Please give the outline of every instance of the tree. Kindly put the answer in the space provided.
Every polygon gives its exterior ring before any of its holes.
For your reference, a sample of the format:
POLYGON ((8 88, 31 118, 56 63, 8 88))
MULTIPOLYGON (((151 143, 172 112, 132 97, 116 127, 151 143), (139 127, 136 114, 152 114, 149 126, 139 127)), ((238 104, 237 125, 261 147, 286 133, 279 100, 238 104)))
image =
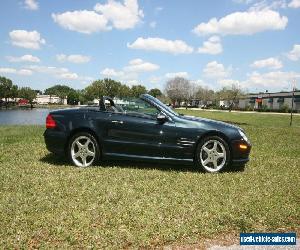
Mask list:
POLYGON ((130 87, 126 86, 128 85, 122 84, 121 85, 118 92, 117 96, 120 98, 122 98, 131 97, 132 95, 130 87))
POLYGON ((11 98, 16 98, 17 96, 17 89, 18 89, 17 85, 13 85, 12 81, 9 79, 4 77, 0 77, 0 98, 5 98, 6 106, 7 109, 8 105, 8 99, 11 98))
POLYGON ((205 103, 207 103, 209 101, 213 101, 214 99, 215 94, 213 90, 209 89, 206 87, 199 86, 198 91, 196 93, 196 98, 199 99, 205 103))
POLYGON ((78 104, 80 101, 80 97, 81 91, 71 90, 68 95, 67 99, 67 103, 71 105, 78 105, 78 104))
POLYGON ((44 91, 45 96, 46 95, 52 95, 50 96, 55 95, 56 95, 56 88, 53 87, 55 86, 48 88, 44 91))
POLYGON ((19 97, 23 98, 29 101, 31 108, 32 110, 33 106, 33 101, 36 97, 37 94, 35 90, 33 90, 29 87, 21 87, 23 88, 19 89, 19 94, 18 92, 19 97))
POLYGON ((84 89, 80 90, 78 90, 79 98, 80 105, 81 104, 85 104, 89 101, 88 100, 86 96, 86 90, 84 89))
POLYGON ((155 89, 152 89, 147 93, 155 97, 161 96, 162 94, 161 90, 157 88, 153 88, 155 89))
POLYGON ((142 94, 148 93, 147 92, 146 87, 141 85, 133 85, 131 88, 131 93, 133 97, 138 97, 142 94))
POLYGON ((158 96, 157 98, 163 103, 168 105, 171 104, 171 100, 168 96, 161 94, 163 95, 158 96))
POLYGON ((104 92, 104 90, 102 80, 97 80, 85 88, 85 96, 86 100, 91 101, 95 99, 99 99, 98 100, 102 97, 101 96, 105 95, 104 92))
POLYGON ((168 80, 165 86, 165 91, 168 97, 170 98, 174 105, 176 101, 177 102, 179 103, 184 100, 187 101, 189 98, 189 93, 190 81, 182 77, 175 77, 175 78, 168 80))
POLYGON ((54 86, 49 88, 45 90, 45 94, 50 95, 50 96, 55 95, 59 97, 61 101, 61 103, 64 103, 64 100, 69 97, 68 96, 69 92, 75 90, 66 85, 54 85, 54 86))
POLYGON ((120 92, 120 87, 121 89, 122 85, 120 82, 108 78, 101 80, 97 80, 92 83, 92 84, 85 88, 86 96, 87 100, 93 101, 91 100, 96 99, 100 99, 102 95, 103 96, 109 96, 113 98, 116 96, 119 96, 120 92))
POLYGON ((107 79, 102 80, 104 95, 108 96, 112 98, 113 98, 119 94, 119 90, 122 84, 121 83, 111 79, 105 78, 107 79))
POLYGON ((10 96, 10 98, 13 98, 14 99, 18 97, 18 86, 16 85, 12 85, 10 96))
POLYGON ((244 95, 243 91, 240 89, 238 85, 233 84, 231 87, 223 87, 219 92, 218 90, 218 95, 220 99, 226 100, 230 103, 229 106, 229 111, 231 111, 233 107, 241 96, 244 95))

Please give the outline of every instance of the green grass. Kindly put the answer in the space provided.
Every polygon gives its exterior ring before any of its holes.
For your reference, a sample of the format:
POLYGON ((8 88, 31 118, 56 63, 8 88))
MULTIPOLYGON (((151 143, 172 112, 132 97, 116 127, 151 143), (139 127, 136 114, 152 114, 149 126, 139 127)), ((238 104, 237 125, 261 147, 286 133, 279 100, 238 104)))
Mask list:
POLYGON ((227 233, 252 232, 299 231, 300 219, 300 126, 300 116, 295 117, 294 122, 295 127, 289 128, 289 117, 280 115, 246 114, 214 112, 182 111, 189 114, 241 123, 253 143, 251 159, 244 172, 230 172, 219 174, 203 174, 188 166, 159 164, 105 162, 96 167, 85 169, 80 169, 70 166, 67 162, 48 153, 44 146, 42 134, 44 129, 38 126, 0 126, 0 248, 24 248, 31 247, 54 248, 84 247, 107 248, 121 248, 189 244, 196 243, 206 238, 216 238, 227 233))

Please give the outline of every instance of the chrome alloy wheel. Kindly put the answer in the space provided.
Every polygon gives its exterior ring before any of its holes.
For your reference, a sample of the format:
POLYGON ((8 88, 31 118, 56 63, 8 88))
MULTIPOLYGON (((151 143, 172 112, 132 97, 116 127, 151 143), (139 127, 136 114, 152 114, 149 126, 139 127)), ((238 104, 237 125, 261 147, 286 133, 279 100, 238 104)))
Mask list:
POLYGON ((86 167, 90 166, 93 162, 95 158, 96 152, 96 148, 94 143, 89 137, 85 136, 78 136, 73 142, 71 146, 71 155, 72 159, 76 166, 81 167, 86 167))
POLYGON ((226 151, 225 147, 220 141, 212 139, 212 140, 207 141, 201 148, 200 153, 200 158, 202 166, 209 172, 217 172, 221 169, 223 168, 226 163, 226 151))

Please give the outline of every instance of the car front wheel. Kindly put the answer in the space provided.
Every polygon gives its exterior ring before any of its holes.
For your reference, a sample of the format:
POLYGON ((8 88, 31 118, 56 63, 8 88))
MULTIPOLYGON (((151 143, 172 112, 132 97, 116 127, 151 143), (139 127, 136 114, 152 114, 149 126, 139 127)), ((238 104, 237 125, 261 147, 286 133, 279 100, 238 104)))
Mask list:
POLYGON ((81 132, 76 134, 71 138, 68 149, 69 158, 74 165, 78 167, 88 167, 94 165, 98 160, 100 156, 100 153, 98 144, 95 138, 90 134, 85 132, 81 132))
POLYGON ((203 171, 211 173, 219 172, 223 170, 228 164, 230 161, 230 150, 228 145, 225 140, 218 136, 208 136, 201 140, 197 147, 196 154, 196 163, 203 171))

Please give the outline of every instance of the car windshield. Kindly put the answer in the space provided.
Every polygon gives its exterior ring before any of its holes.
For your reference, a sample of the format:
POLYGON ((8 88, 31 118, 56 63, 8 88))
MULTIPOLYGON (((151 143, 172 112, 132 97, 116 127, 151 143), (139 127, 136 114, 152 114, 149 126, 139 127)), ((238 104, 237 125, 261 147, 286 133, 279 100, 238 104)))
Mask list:
POLYGON ((170 113, 173 115, 178 116, 180 115, 172 109, 171 106, 169 106, 160 101, 159 99, 155 98, 155 100, 156 102, 170 113))
MULTIPOLYGON (((140 115, 147 117, 151 117, 153 118, 157 116, 160 111, 152 104, 142 98, 114 98, 113 105, 107 100, 106 99, 104 103, 106 111, 121 113, 124 113, 134 115, 140 115)), ((156 103, 161 107, 162 107, 170 113, 175 116, 179 116, 179 114, 175 112, 172 108, 166 105, 162 102, 160 100, 153 97, 153 99, 155 99, 155 103, 156 103)))

